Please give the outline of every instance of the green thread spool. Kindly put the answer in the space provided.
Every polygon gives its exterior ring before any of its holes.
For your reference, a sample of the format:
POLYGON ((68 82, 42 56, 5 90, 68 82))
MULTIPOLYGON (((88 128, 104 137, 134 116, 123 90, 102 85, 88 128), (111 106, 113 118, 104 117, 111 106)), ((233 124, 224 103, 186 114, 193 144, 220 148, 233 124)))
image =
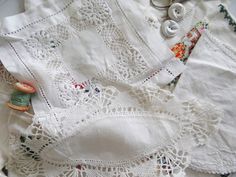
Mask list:
POLYGON ((36 91, 34 87, 28 84, 20 82, 16 82, 18 83, 15 83, 15 88, 16 90, 11 94, 11 98, 9 102, 6 105, 10 108, 14 110, 20 111, 23 112, 28 111, 30 108, 30 103, 31 97, 36 91))
POLYGON ((14 91, 11 96, 10 103, 14 105, 22 107, 29 106, 30 104, 31 94, 29 94, 19 91, 14 91))

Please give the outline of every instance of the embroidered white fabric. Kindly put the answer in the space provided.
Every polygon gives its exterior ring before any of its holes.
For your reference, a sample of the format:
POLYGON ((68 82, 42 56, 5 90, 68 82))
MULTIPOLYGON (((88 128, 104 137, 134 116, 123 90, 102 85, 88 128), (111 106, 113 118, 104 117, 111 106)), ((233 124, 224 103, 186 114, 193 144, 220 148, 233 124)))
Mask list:
MULTIPOLYGON (((130 84, 144 81, 150 74, 164 66, 173 56, 168 47, 161 43, 156 46, 161 46, 159 51, 153 52, 147 44, 143 42, 133 29, 122 23, 126 23, 126 19, 119 7, 116 3, 109 2, 109 4, 105 3, 101 0, 95 0, 93 1, 75 2, 71 1, 64 4, 64 2, 58 3, 49 2, 44 4, 37 9, 9 18, 4 19, 2 23, 2 38, 8 40, 8 44, 0 49, 2 53, 6 55, 2 61, 9 71, 13 73, 17 72, 17 76, 19 80, 28 80, 33 82, 38 88, 39 94, 33 101, 35 111, 44 110, 48 107, 54 106, 59 107, 67 107, 76 103, 77 95, 80 91, 74 86, 94 76, 114 82, 121 82, 125 84, 130 84), (34 32, 28 27, 33 26, 42 30, 34 32), (12 21, 20 21, 17 25, 10 23, 12 21), (12 52, 10 56, 6 51, 6 48, 12 52), (31 19, 37 19, 41 19, 31 22, 31 19), (50 6, 49 12, 45 10, 50 6), (26 71, 28 74, 27 78, 25 75, 26 71), (13 64, 12 59, 17 65, 13 64), (43 79, 47 76, 48 80, 43 79), (46 104, 42 106, 43 101, 46 104), (71 68, 74 71, 70 72, 71 68), (20 28, 17 26, 24 26, 20 28)), ((165 69, 162 78, 166 83, 182 72, 184 68, 181 62, 174 61, 175 67, 165 69)))
POLYGON ((39 177, 37 176, 92 177, 96 176, 109 177, 128 176, 149 177, 153 176, 170 177, 184 177, 184 170, 189 164, 189 152, 192 147, 205 144, 208 138, 217 128, 222 113, 212 105, 194 100, 181 102, 168 92, 159 89, 156 82, 152 82, 153 87, 142 85, 150 75, 158 69, 162 71, 163 83, 171 78, 165 75, 177 76, 177 72, 168 66, 178 65, 178 61, 172 62, 173 55, 165 45, 160 48, 158 52, 150 47, 155 43, 149 42, 147 45, 128 22, 117 1, 89 0, 75 1, 71 0, 54 3, 50 1, 35 9, 16 16, 3 19, 1 38, 6 41, 0 51, 3 55, 2 62, 11 73, 15 74, 17 79, 31 81, 37 89, 37 94, 33 100, 35 115, 33 122, 26 130, 18 127, 10 127, 10 143, 11 149, 8 167, 10 173, 18 176, 39 177), (10 23, 14 20, 18 23, 10 23))
POLYGON ((11 85, 15 83, 16 81, 16 80, 13 75, 8 72, 6 68, 5 68, 1 62, 0 63, 0 82, 2 87, 4 87, 6 85, 11 85))
POLYGON ((53 109, 48 113, 42 113, 35 116, 32 123, 24 133, 20 133, 15 130, 11 132, 10 144, 13 149, 8 166, 8 168, 21 176, 69 176, 73 177, 82 176, 90 177, 99 176, 107 177, 120 176, 141 177, 158 176, 173 177, 184 176, 184 169, 188 166, 190 158, 188 154, 191 147, 205 144, 208 137, 211 133, 215 131, 219 122, 220 112, 213 106, 200 103, 195 100, 187 102, 180 102, 171 94, 156 87, 150 88, 144 87, 126 89, 130 92, 119 92, 113 87, 100 87, 101 93, 85 98, 81 96, 82 101, 74 107, 63 109, 53 109), (124 101, 123 97, 130 98, 124 101), (133 108, 129 104, 135 105, 133 108))
MULTIPOLYGON (((145 36, 144 40, 149 41, 156 40, 152 38, 153 35, 146 34, 142 29, 149 28, 151 32, 155 34, 155 36, 160 36, 161 38, 160 40, 166 43, 171 47, 181 40, 182 36, 189 32, 196 23, 204 19, 210 22, 216 9, 214 8, 220 3, 227 4, 229 0, 210 0, 212 1, 200 0, 196 1, 196 0, 183 1, 182 3, 186 9, 186 13, 182 20, 178 22, 180 28, 178 32, 175 37, 169 38, 164 37, 166 36, 161 35, 161 25, 165 20, 169 19, 167 13, 168 9, 164 10, 161 10, 152 6, 149 0, 134 0, 130 1, 122 0, 117 0, 128 18, 131 19, 130 22, 142 36, 145 36), (145 26, 140 25, 140 22, 144 22, 145 26), (143 15, 137 15, 141 13, 143 15)), ((159 5, 167 4, 167 1, 158 1, 159 5)))
MULTIPOLYGON (((212 18, 215 11, 215 6, 221 3, 228 4, 230 0, 213 0, 209 1, 203 0, 190 0, 181 2, 184 6, 186 10, 186 13, 183 19, 179 22, 180 30, 176 37, 168 39, 161 35, 160 26, 164 20, 168 19, 167 9, 165 10, 161 10, 154 7, 150 1, 146 0, 134 0, 130 1, 120 0, 116 0, 119 4, 123 12, 127 17, 129 19, 133 19, 128 22, 132 25, 147 43, 153 43, 153 45, 150 45, 154 51, 159 49, 158 44, 161 41, 165 43, 167 42, 171 48, 175 43, 179 42, 184 35, 198 22, 204 19, 211 21, 212 18), (152 36, 162 36, 159 42, 152 36), (149 33, 146 33, 147 28, 149 28, 149 33)), ((25 8, 27 9, 32 8, 49 0, 25 0, 25 8)), ((156 2, 161 6, 166 6, 170 3, 165 0, 160 0, 156 2)))
POLYGON ((203 99, 221 107, 224 111, 224 118, 219 129, 219 133, 211 137, 208 145, 197 148, 192 151, 193 158, 190 166, 194 169, 210 173, 225 174, 236 171, 236 136, 235 127, 236 123, 235 118, 236 114, 235 109, 236 91, 235 93, 236 83, 236 71, 236 52, 234 49, 236 38, 235 32, 236 30, 235 20, 231 18, 224 6, 215 7, 219 10, 215 13, 214 18, 209 25, 209 30, 201 38, 195 47, 187 63, 187 69, 181 77, 174 92, 176 94, 180 97, 185 99, 194 96, 198 97, 199 99, 203 99))
MULTIPOLYGON (((120 22, 114 23, 110 16, 112 10, 100 1, 96 1, 95 5, 103 7, 97 12, 93 12, 94 9, 90 9, 90 3, 85 7, 80 9, 81 14, 77 14, 77 10, 75 5, 70 9, 71 2, 62 2, 57 6, 57 2, 45 2, 44 6, 34 10, 33 8, 44 2, 38 1, 31 2, 26 0, 25 5, 26 9, 33 9, 21 14, 13 17, 7 18, 2 21, 2 28, 1 43, 5 42, 6 46, 1 46, 1 54, 5 64, 9 71, 21 81, 31 81, 36 84, 40 84, 38 87, 38 94, 33 99, 34 109, 36 113, 41 110, 47 110, 54 102, 53 106, 61 107, 65 107, 76 104, 80 92, 87 91, 96 93, 96 86, 86 79, 91 77, 98 72, 100 66, 112 65, 110 69, 108 68, 106 72, 100 73, 102 76, 106 75, 110 80, 124 79, 124 81, 141 74, 147 69, 147 65, 144 60, 139 51, 125 37, 136 38, 127 28, 120 30, 116 25, 125 26, 120 22), (72 69, 78 70, 77 65, 81 71, 86 66, 87 71, 84 76, 80 70, 76 75, 76 79, 72 78, 71 73, 64 66, 65 62, 73 65, 78 64, 72 69), (100 36, 96 35, 91 26, 97 27, 97 33, 103 38, 105 43, 120 61, 115 65, 116 60, 109 51, 102 46, 102 50, 97 49, 101 42, 100 36), (67 57, 72 59, 77 58, 83 59, 80 63, 62 60, 67 57), (42 29, 35 32, 31 29, 25 29, 36 23, 35 29, 42 29), (85 30, 89 31, 86 37, 92 36, 89 38, 83 38, 85 30), (88 44, 91 44, 91 50, 86 50, 89 48, 84 41, 89 41, 88 44), (45 94, 46 90, 48 95, 52 95, 49 101, 45 94), (98 23, 105 21, 100 26, 91 23, 98 23), (75 35, 78 42, 73 43, 75 35), (59 53, 63 45, 63 54, 59 53), (47 24, 43 22, 50 17, 47 24), (82 86, 86 88, 84 90, 78 89, 82 86), (22 46, 26 47, 30 54, 25 50, 22 46), (81 51, 81 55, 74 51, 81 51), (82 34, 76 34, 83 30, 82 34), (49 81, 43 78, 48 78, 49 74, 49 81), (58 97, 60 101, 54 99, 58 97), (72 53, 73 47, 76 48, 72 53), (84 45, 79 48, 80 44, 84 45), (80 42, 78 38, 81 38, 80 42)), ((9 111, 5 106, 5 102, 9 101, 9 96, 12 90, 10 87, 4 88, 9 84, 16 81, 1 64, 0 67, 0 76, 1 86, 3 100, 1 114, 1 125, 7 128, 7 123, 9 111)), ((156 52, 156 56, 152 57, 155 62, 151 62, 154 69, 156 64, 158 69, 161 65, 161 60, 167 60, 173 57, 167 46, 159 42, 152 44, 150 41, 148 45, 152 45, 162 50, 156 52)), ((5 141, 1 143, 1 147, 7 149, 5 140, 7 139, 7 132, 3 127, 0 140, 5 141)), ((163 73, 167 79, 163 82, 168 82, 168 79, 175 78, 166 71, 163 73)), ((167 64, 178 66, 183 64, 174 61, 167 64)), ((183 71, 182 66, 175 75, 183 71)), ((133 40, 135 44, 140 42, 133 40)), ((177 69, 172 67, 173 72, 177 69)), ((141 51, 145 50, 141 46, 141 51)), ((146 59, 150 57, 145 55, 146 59)))

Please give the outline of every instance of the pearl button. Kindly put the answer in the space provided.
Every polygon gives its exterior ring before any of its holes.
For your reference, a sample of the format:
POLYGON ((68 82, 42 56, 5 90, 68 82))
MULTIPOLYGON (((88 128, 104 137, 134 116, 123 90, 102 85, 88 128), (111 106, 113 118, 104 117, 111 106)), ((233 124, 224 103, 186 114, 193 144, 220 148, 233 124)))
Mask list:
POLYGON ((173 20, 178 21, 182 20, 185 14, 185 7, 180 3, 174 3, 169 7, 168 12, 168 16, 173 20))
POLYGON ((177 33, 179 30, 179 24, 176 22, 172 20, 167 20, 162 24, 161 28, 162 34, 166 37, 174 37, 177 33))

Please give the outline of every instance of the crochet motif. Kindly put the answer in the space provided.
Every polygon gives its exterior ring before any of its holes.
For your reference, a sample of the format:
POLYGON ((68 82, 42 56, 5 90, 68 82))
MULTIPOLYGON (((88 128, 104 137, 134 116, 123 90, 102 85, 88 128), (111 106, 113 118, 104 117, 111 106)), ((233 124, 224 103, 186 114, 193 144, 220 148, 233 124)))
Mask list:
POLYGON ((224 7, 225 6, 221 4, 217 6, 220 8, 220 13, 224 14, 224 18, 228 20, 228 24, 233 27, 235 33, 236 31, 236 23, 229 13, 228 10, 224 7))
POLYGON ((41 176, 50 177, 47 175, 70 177, 79 177, 77 176, 90 177, 98 176, 105 177, 123 176, 132 177, 134 176, 141 177, 159 176, 164 177, 173 177, 184 176, 184 170, 189 164, 190 160, 187 152, 178 146, 179 141, 186 136, 191 134, 199 145, 204 144, 210 134, 215 131, 216 127, 219 122, 220 113, 210 105, 203 105, 197 102, 184 102, 179 107, 181 115, 167 110, 171 105, 178 106, 174 100, 174 97, 169 92, 155 88, 147 88, 145 87, 138 89, 132 87, 130 91, 131 95, 137 95, 137 98, 140 102, 140 107, 112 107, 112 100, 116 98, 118 93, 116 89, 111 87, 104 87, 100 93, 91 97, 87 97, 79 104, 74 108, 63 110, 58 109, 53 111, 49 114, 42 114, 34 117, 34 122, 27 130, 25 135, 20 135, 17 133, 12 133, 10 143, 13 148, 12 155, 7 168, 13 168, 19 175, 26 176, 41 176), (98 120, 107 118, 112 119, 124 119, 132 115, 134 119, 142 119, 171 120, 177 123, 180 129, 177 134, 168 141, 165 141, 166 145, 162 147, 155 147, 150 151, 139 153, 135 159, 123 161, 118 161, 111 162, 99 161, 91 159, 85 160, 72 160, 63 158, 63 161, 58 161, 49 156, 48 151, 55 147, 60 147, 68 144, 70 139, 75 135, 79 135, 81 128, 90 125, 98 120), (142 108, 142 104, 153 105, 152 107, 142 108), (158 101, 160 103, 158 107, 155 106, 158 101), (74 114, 80 110, 80 115, 74 114))
POLYGON ((97 77, 103 80, 106 79, 115 82, 130 82, 140 75, 145 74, 145 72, 149 71, 149 67, 141 55, 139 51, 132 46, 123 34, 117 27, 113 21, 111 15, 111 11, 107 4, 102 0, 90 0, 88 1, 84 1, 83 6, 77 10, 74 10, 74 14, 68 19, 69 23, 59 24, 48 29, 37 32, 31 35, 30 38, 25 41, 25 46, 34 57, 38 61, 40 65, 44 64, 50 73, 48 74, 52 79, 59 93, 59 97, 63 106, 66 107, 74 105, 78 102, 78 95, 80 94, 81 90, 73 85, 77 82, 65 66, 61 55, 58 49, 64 42, 70 38, 70 34, 74 33, 73 29, 75 29, 79 32, 85 30, 89 27, 94 27, 101 36, 107 46, 117 58, 118 62, 108 68, 104 71, 98 73, 97 77))
POLYGON ((83 5, 85 6, 81 8, 80 7, 79 11, 81 14, 84 20, 90 24, 91 24, 96 26, 104 23, 108 20, 107 19, 111 17, 111 11, 109 7, 107 5, 103 0, 87 0, 89 1, 85 1, 83 5))
POLYGON ((17 81, 6 69, 0 61, 0 83, 3 82, 1 83, 6 83, 11 85, 17 82, 17 81))
POLYGON ((107 69, 106 72, 101 74, 101 77, 108 77, 107 79, 114 81, 118 81, 122 82, 123 81, 130 81, 144 72, 147 72, 149 67, 140 54, 140 52, 131 45, 125 38, 120 30, 112 23, 104 25, 98 28, 98 32, 103 38, 105 43, 112 51, 119 61, 114 65, 110 68, 107 69))

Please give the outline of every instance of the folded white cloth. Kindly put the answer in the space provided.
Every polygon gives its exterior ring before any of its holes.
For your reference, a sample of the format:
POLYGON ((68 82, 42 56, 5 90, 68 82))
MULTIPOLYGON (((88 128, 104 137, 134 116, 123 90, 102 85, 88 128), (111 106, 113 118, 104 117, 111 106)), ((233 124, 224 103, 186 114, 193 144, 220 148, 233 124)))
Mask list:
POLYGON ((193 150, 192 155, 193 155, 191 167, 198 170, 213 173, 226 174, 236 171, 236 134, 235 129, 236 123, 235 118, 236 114, 235 110, 236 100, 236 53, 235 48, 236 42, 236 25, 235 21, 228 12, 225 6, 219 4, 218 11, 214 14, 214 18, 209 25, 209 31, 203 34, 193 51, 187 63, 187 69, 181 77, 174 92, 176 94, 181 98, 185 99, 194 96, 203 99, 219 106, 224 110, 224 118, 220 127, 219 133, 211 137, 209 144, 193 150))

